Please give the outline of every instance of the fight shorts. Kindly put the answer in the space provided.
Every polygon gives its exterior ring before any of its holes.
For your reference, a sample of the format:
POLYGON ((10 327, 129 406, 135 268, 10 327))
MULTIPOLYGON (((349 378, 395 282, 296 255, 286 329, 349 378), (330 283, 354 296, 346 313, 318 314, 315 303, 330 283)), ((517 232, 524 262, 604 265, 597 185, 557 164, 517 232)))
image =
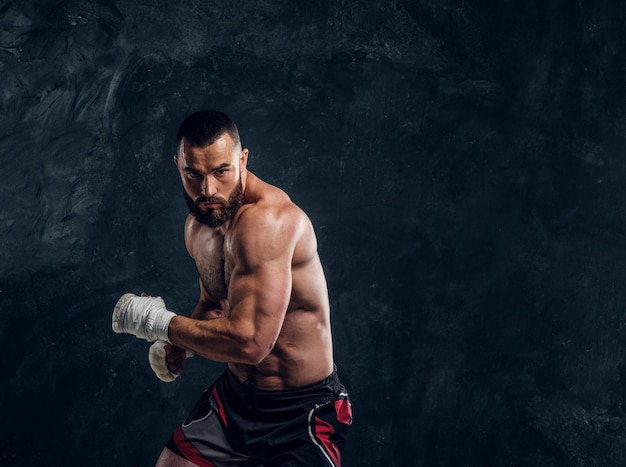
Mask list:
POLYGON ((269 467, 322 466, 341 467, 341 452, 345 444, 352 414, 348 393, 340 382, 336 371, 321 382, 303 387, 276 391, 260 391, 241 382, 230 370, 226 370, 215 383, 204 392, 188 417, 176 430, 167 444, 167 449, 201 467, 247 467, 258 466, 269 467))

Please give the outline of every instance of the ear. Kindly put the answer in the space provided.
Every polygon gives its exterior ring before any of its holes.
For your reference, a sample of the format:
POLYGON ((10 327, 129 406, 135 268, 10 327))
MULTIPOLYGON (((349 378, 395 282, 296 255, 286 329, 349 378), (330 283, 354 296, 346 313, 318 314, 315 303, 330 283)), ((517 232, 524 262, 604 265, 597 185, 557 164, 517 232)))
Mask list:
POLYGON ((173 161, 177 168, 178 166, 178 155, 174 155, 173 157, 173 161))
POLYGON ((247 166, 249 151, 246 147, 241 151, 240 164, 240 170, 243 171, 247 166))

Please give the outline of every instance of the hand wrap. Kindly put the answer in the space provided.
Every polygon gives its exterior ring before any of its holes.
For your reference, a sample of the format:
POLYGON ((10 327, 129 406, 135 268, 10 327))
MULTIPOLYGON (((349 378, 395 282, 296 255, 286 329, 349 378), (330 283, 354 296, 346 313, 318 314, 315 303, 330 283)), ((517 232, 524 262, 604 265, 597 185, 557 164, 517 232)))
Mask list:
POLYGON ((161 340, 171 343, 168 336, 168 327, 171 320, 176 314, 167 310, 164 302, 161 297, 142 297, 127 293, 120 298, 115 306, 112 317, 112 328, 115 333, 126 333, 134 335, 138 338, 144 339, 151 342, 161 340))
MULTIPOLYGON (((173 382, 179 375, 171 373, 167 367, 165 346, 167 342, 159 340, 152 344, 149 350, 149 362, 151 367, 159 379, 165 382, 173 382)), ((191 358, 194 354, 192 351, 186 350, 186 358, 191 358)))

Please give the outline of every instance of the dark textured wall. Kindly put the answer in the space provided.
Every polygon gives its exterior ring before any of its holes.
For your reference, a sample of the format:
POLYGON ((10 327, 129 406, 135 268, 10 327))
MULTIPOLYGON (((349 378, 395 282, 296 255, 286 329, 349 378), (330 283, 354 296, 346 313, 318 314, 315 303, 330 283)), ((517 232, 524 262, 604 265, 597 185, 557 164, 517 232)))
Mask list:
POLYGON ((0 336, 2 359, 0 386, 0 466, 151 466, 169 435, 222 365, 193 358, 185 377, 170 386, 156 380, 147 363, 147 343, 110 332, 110 313, 117 297, 125 291, 160 293, 172 309, 189 313, 198 295, 196 274, 181 239, 185 208, 173 161, 175 128, 187 113, 202 108, 218 108, 233 116, 251 153, 249 168, 263 179, 285 189, 313 220, 330 287, 337 363, 352 396, 356 418, 344 463, 348 466, 618 466, 626 465, 626 290, 626 193, 625 6, 620 2, 442 0, 340 1, 134 1, 130 0, 0 1, 0 336))

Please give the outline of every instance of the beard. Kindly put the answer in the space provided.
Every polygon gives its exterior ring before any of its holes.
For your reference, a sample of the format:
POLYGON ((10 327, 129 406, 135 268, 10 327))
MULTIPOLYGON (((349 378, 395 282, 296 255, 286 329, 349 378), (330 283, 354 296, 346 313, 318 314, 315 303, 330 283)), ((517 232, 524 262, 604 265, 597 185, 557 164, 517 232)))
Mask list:
POLYGON ((243 194, 243 187, 242 187, 241 178, 226 202, 220 198, 200 196, 194 201, 186 192, 183 188, 184 195, 190 214, 196 218, 199 222, 212 228, 220 226, 232 219, 235 214, 242 204, 244 199, 243 194), (203 212, 197 204, 205 202, 220 204, 221 207, 211 209, 203 212))

